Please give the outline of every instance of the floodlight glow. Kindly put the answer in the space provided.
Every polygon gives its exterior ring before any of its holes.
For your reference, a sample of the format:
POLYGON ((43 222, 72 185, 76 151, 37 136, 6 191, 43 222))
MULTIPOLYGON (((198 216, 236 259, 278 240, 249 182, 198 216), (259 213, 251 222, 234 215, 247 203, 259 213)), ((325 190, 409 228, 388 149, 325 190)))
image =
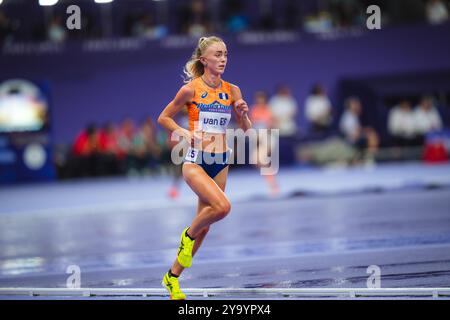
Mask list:
POLYGON ((59 1, 57 0, 39 0, 39 4, 42 6, 50 6, 54 5, 59 1))

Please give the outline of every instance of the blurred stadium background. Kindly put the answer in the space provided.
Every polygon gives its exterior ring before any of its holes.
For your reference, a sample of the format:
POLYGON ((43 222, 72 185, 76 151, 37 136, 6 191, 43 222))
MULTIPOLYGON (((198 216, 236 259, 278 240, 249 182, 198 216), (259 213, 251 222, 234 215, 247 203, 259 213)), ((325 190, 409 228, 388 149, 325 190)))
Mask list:
MULTIPOLYGON (((116 0, 112 1, 0 0, 0 286, 65 287, 66 265, 77 264, 88 274, 85 284, 94 287, 158 287, 159 276, 171 260, 179 228, 189 221, 195 204, 193 193, 177 179, 179 169, 171 164, 168 134, 155 123, 158 115, 182 85, 182 70, 200 36, 212 34, 224 37, 230 57, 224 79, 238 85, 252 109, 267 107, 273 120, 272 127, 280 130, 280 153, 279 190, 270 190, 252 166, 232 166, 228 194, 243 217, 220 224, 200 255, 204 273, 215 260, 212 248, 232 240, 220 234, 258 218, 285 231, 268 231, 266 225, 244 228, 236 241, 250 244, 267 236, 280 246, 262 255, 272 270, 285 271, 262 277, 251 265, 233 271, 218 268, 218 278, 205 283, 200 271, 187 272, 186 285, 226 287, 328 287, 365 286, 365 272, 360 265, 404 263, 393 268, 389 286, 450 286, 450 204, 449 200, 450 168, 448 161, 450 146, 450 2, 446 0, 369 1, 339 0, 210 0, 116 0), (320 268, 309 261, 311 270, 320 270, 319 275, 304 270, 300 274, 276 264, 300 266, 314 253, 330 254, 320 268), (66 8, 74 3, 81 8, 81 30, 68 30, 66 8), (368 30, 366 7, 376 4, 381 8, 381 30, 368 30), (352 255, 355 240, 371 254, 352 255), (387 248, 400 250, 401 254, 381 254, 387 248), (161 231, 149 236, 146 230, 151 226, 161 231), (162 241, 147 247, 148 242, 156 237, 162 241), (117 281, 106 275, 108 269, 117 281)), ((235 244, 226 248, 231 262, 253 253, 235 244)), ((250 113, 257 123, 258 112, 250 113)))

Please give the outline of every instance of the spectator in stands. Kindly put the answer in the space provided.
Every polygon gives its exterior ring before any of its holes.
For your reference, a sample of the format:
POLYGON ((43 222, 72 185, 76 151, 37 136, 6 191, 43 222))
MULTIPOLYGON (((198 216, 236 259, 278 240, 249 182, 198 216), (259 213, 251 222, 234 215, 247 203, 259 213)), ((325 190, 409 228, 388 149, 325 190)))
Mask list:
POLYGON ((234 33, 238 33, 243 31, 249 28, 249 22, 248 18, 245 14, 243 8, 243 3, 238 0, 229 0, 224 2, 224 6, 223 10, 224 16, 224 24, 229 32, 234 33))
POLYGON ((115 129, 113 124, 111 122, 107 122, 99 133, 99 148, 100 152, 104 153, 113 154, 117 154, 118 152, 118 140, 117 133, 115 129))
POLYGON ((429 132, 442 129, 442 121, 439 113, 433 104, 433 98, 429 96, 424 96, 421 100, 419 104, 414 111, 414 116, 416 132, 419 138, 419 139, 423 141, 424 136, 429 132))
POLYGON ((94 124, 89 124, 76 138, 74 143, 73 150, 74 154, 78 156, 90 155, 98 150, 97 129, 94 124))
POLYGON ((151 153, 152 155, 156 156, 159 154, 160 150, 157 140, 157 129, 155 123, 152 118, 148 116, 145 120, 144 125, 143 123, 143 128, 145 128, 145 136, 147 137, 148 149, 151 153))
POLYGON ((426 7, 426 16, 429 23, 434 24, 439 24, 449 20, 449 13, 448 9, 446 5, 443 1, 439 0, 428 0, 426 7))
POLYGON ((137 37, 141 37, 151 39, 159 39, 167 35, 168 31, 166 27, 162 25, 156 25, 151 14, 147 13, 142 15, 133 23, 131 32, 133 36, 137 37))
POLYGON ((112 174, 119 174, 119 163, 118 154, 119 150, 117 133, 112 123, 108 122, 104 126, 100 131, 98 135, 98 147, 100 155, 99 159, 100 165, 100 170, 102 175, 105 174, 109 175, 112 174))
POLYGON ((333 30, 333 21, 331 15, 329 11, 320 11, 313 15, 308 15, 304 17, 303 23, 303 27, 306 32, 315 33, 324 33, 329 32, 333 30))
POLYGON ((379 140, 377 132, 371 127, 367 126, 363 127, 360 120, 362 111, 362 104, 358 97, 348 97, 345 102, 345 110, 341 117, 339 125, 341 133, 345 136, 346 140, 360 152, 364 154, 365 159, 373 159, 379 145, 379 140))
POLYGON ((202 36, 211 31, 211 22, 209 13, 205 10, 205 2, 202 0, 191 0, 190 4, 182 10, 180 20, 181 24, 182 32, 194 37, 198 37, 202 36))
POLYGON ((292 95, 288 86, 284 85, 279 85, 274 96, 270 98, 269 105, 273 118, 273 128, 278 129, 280 138, 279 144, 280 150, 280 164, 292 164, 294 161, 294 154, 295 140, 298 130, 296 121, 296 117, 298 110, 298 105, 296 100, 292 95))
POLYGON ((66 30, 61 21, 61 17, 57 16, 56 16, 51 19, 51 20, 49 25, 47 29, 47 37, 50 41, 59 43, 63 42, 66 38, 67 34, 66 35, 66 30))
POLYGON ((145 121, 136 133, 133 138, 132 155, 133 155, 132 159, 135 162, 133 166, 135 170, 137 170, 139 174, 150 174, 150 168, 155 169, 156 167, 159 154, 160 150, 156 140, 156 135, 155 126, 151 118, 147 117, 145 121))
POLYGON ((332 108, 331 103, 322 85, 317 84, 312 87, 311 94, 307 98, 305 104, 305 114, 306 118, 310 123, 312 127, 313 132, 322 134, 327 133, 329 129, 332 122, 332 108))
POLYGON ((229 18, 227 22, 227 28, 230 32, 234 33, 238 33, 244 31, 249 28, 249 24, 248 19, 243 13, 237 12, 239 13, 232 14, 229 18))
POLYGON ((416 133, 416 128, 414 114, 412 111, 410 102, 406 100, 402 100, 397 106, 393 107, 389 114, 388 119, 388 130, 390 134, 394 137, 394 143, 398 146, 405 147, 409 147, 418 145, 416 133))
POLYGON ((136 162, 132 153, 133 143, 133 139, 135 132, 135 127, 134 122, 131 118, 127 117, 122 121, 118 134, 118 157, 120 161, 121 165, 121 171, 128 174, 133 174, 137 172, 133 166, 136 162))
POLYGON ((277 89, 275 95, 270 98, 269 102, 270 110, 273 116, 274 127, 280 130, 280 136, 294 136, 297 132, 296 116, 298 109, 297 101, 295 99, 292 95, 288 86, 284 85, 280 85, 277 89))
POLYGON ((94 124, 90 124, 77 136, 73 145, 72 152, 73 155, 71 163, 71 170, 73 175, 78 176, 93 176, 97 175, 98 163, 98 138, 97 129, 94 124))

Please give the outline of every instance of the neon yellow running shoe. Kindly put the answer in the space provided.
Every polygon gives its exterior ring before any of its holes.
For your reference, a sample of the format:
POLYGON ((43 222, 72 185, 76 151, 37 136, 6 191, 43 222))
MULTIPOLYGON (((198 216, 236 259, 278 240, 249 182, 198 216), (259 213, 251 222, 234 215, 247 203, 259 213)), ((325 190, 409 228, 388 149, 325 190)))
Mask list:
POLYGON ((189 227, 183 230, 180 240, 180 244, 178 252, 177 259, 181 266, 185 268, 187 268, 191 267, 192 261, 192 253, 193 247, 195 243, 195 240, 191 240, 186 234, 186 232, 189 227))
POLYGON ((184 300, 186 299, 186 295, 180 290, 178 279, 177 277, 170 276, 168 272, 164 275, 162 282, 162 285, 167 289, 170 294, 170 299, 173 300, 184 300))

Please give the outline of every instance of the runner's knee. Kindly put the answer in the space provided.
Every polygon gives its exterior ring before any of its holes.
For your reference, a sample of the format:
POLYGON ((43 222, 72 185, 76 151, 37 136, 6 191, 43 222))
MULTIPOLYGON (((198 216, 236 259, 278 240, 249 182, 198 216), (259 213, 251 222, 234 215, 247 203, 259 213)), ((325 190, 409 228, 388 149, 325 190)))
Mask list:
POLYGON ((227 198, 225 198, 212 205, 213 211, 214 209, 214 214, 219 220, 224 218, 227 216, 231 209, 231 205, 227 198))

